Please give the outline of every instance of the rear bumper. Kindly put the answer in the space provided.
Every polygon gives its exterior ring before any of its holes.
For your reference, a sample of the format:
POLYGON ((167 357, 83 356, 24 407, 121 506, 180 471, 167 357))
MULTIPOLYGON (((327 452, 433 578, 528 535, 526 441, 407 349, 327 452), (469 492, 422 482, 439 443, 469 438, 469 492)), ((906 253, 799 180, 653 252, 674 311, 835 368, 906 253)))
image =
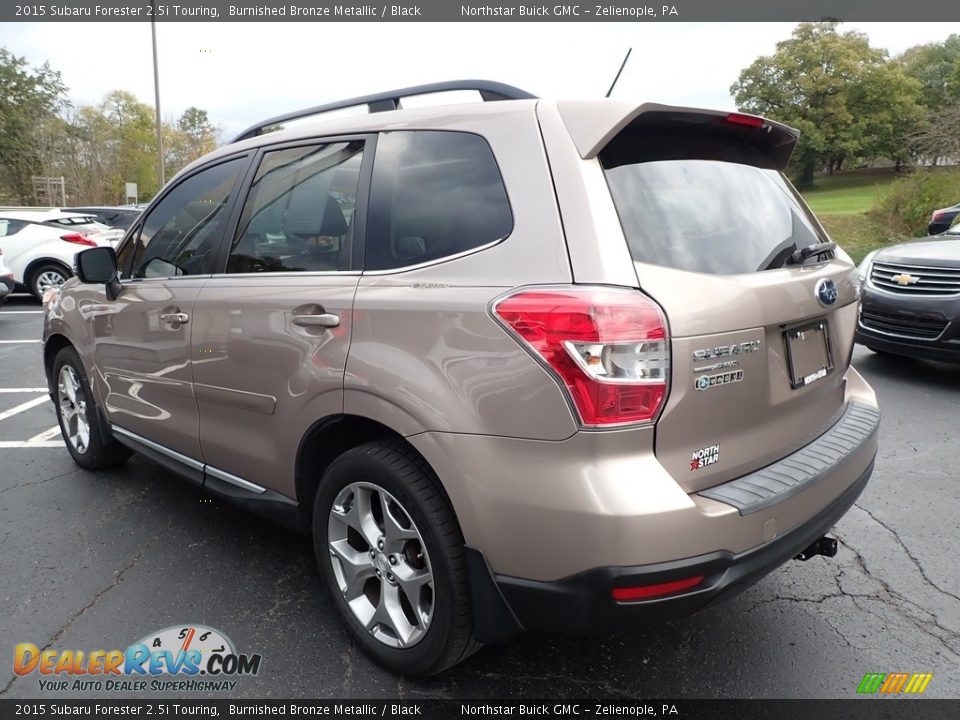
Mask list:
POLYGON ((832 503, 806 522, 760 547, 738 554, 721 551, 676 561, 644 566, 595 568, 554 582, 540 582, 501 576, 495 576, 496 585, 509 613, 500 614, 502 626, 483 628, 488 637, 498 638, 520 630, 583 634, 600 633, 687 616, 734 596, 749 587, 798 554, 823 535, 848 511, 864 488, 873 470, 873 461, 855 482, 832 503), (616 602, 611 591, 618 587, 645 586, 693 577, 704 576, 704 580, 693 590, 655 599, 631 602, 616 602), (517 624, 511 628, 508 619, 512 616, 517 624))
POLYGON ((7 297, 10 294, 15 290, 15 283, 9 279, 0 278, 0 303, 2 303, 7 297))

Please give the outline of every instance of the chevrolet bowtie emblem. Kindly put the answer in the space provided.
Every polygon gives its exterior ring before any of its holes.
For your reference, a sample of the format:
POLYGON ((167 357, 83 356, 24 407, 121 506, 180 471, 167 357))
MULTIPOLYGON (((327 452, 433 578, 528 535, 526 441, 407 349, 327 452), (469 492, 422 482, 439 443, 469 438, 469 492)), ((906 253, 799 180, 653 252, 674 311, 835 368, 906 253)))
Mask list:
POLYGON ((920 278, 906 273, 892 275, 891 280, 902 286, 913 285, 919 282, 920 278))

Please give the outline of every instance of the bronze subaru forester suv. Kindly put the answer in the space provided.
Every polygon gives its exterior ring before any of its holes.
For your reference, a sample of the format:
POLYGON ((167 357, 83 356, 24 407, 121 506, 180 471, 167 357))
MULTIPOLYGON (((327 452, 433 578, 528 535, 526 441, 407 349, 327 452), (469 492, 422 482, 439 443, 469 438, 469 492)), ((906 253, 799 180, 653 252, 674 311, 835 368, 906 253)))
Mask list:
POLYGON ((180 172, 143 213, 118 247, 79 252, 75 277, 48 298, 44 335, 47 377, 68 449, 80 467, 106 469, 137 451, 215 494, 313 535, 319 567, 347 624, 374 659, 401 674, 430 674, 449 668, 480 646, 525 630, 599 633, 694 612, 741 591, 790 558, 836 552, 828 531, 855 501, 873 471, 879 418, 874 392, 850 364, 858 305, 857 269, 833 242, 782 174, 798 132, 762 117, 616 100, 546 101, 499 83, 461 81, 399 90, 272 117, 180 172), (402 109, 406 96, 473 88, 485 102, 402 109), (324 116, 324 112, 366 104, 368 114, 324 116))

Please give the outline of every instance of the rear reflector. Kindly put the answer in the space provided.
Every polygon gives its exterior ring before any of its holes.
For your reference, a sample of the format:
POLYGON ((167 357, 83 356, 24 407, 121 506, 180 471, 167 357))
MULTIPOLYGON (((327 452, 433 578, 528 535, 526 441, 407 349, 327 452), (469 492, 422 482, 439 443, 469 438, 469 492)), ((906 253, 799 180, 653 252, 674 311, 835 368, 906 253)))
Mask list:
POLYGON ((61 240, 74 244, 92 247, 97 247, 97 243, 94 241, 78 233, 69 233, 71 234, 62 235, 61 240))
POLYGON ((621 602, 649 599, 671 594, 695 587, 703 582, 705 576, 702 575, 684 579, 662 583, 640 586, 617 588, 611 590, 614 600, 621 602))
POLYGON ((759 117, 737 113, 731 113, 726 116, 727 122, 746 126, 750 127, 761 128, 765 123, 764 119, 759 117))

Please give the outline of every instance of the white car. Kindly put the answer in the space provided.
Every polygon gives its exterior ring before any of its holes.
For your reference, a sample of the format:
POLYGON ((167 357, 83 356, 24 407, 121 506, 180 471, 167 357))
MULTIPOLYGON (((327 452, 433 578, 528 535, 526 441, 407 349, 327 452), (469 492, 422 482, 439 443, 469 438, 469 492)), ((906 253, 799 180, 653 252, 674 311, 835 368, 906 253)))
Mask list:
POLYGON ((5 259, 2 250, 0 250, 0 305, 2 305, 5 299, 14 291, 15 285, 12 273, 5 263, 5 259))
POLYGON ((39 299, 47 290, 60 286, 73 275, 74 254, 88 247, 117 244, 116 231, 110 232, 108 227, 96 221, 92 216, 55 210, 44 211, 30 210, 0 211, 0 247, 18 286, 24 287, 39 299))

